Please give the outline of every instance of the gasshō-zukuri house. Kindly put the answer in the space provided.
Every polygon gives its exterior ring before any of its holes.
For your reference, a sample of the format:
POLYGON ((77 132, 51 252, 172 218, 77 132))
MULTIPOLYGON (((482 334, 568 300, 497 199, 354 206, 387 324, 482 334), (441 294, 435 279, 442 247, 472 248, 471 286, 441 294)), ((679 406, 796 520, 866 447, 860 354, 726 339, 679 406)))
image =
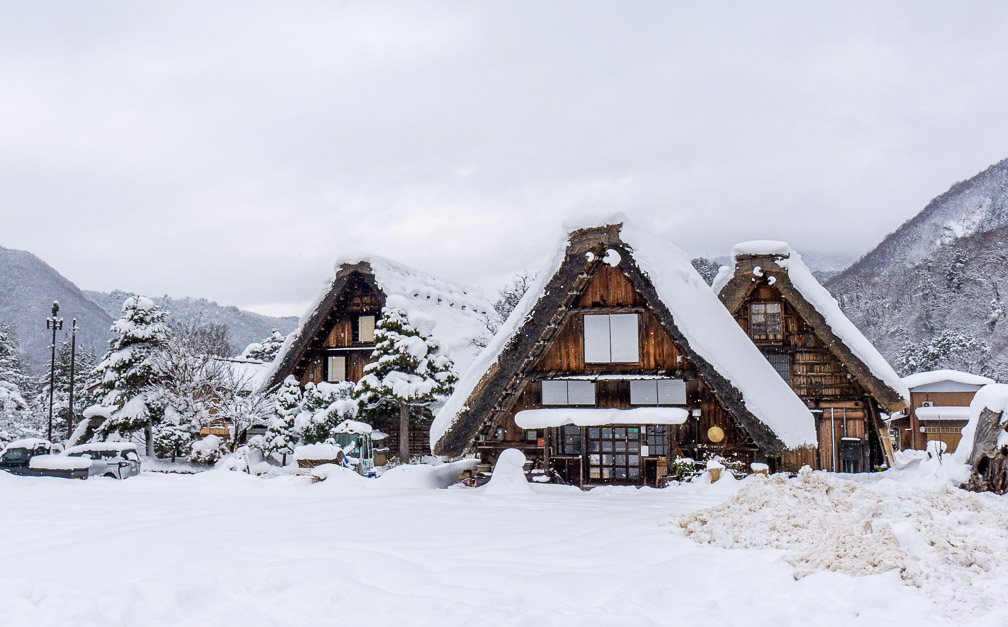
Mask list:
MULTIPOLYGON (((480 290, 436 277, 380 257, 337 263, 334 277, 301 319, 298 327, 283 344, 265 385, 267 389, 276 388, 291 374, 302 385, 359 381, 375 347, 374 329, 387 299, 392 296, 403 297, 408 318, 420 326, 427 326, 459 370, 466 368, 479 350, 472 340, 486 333, 484 319, 497 315, 480 290)), ((429 421, 409 430, 410 450, 412 454, 430 454, 429 421)), ((388 434, 390 443, 399 448, 399 419, 390 417, 389 422, 371 425, 388 434)))
POLYGON ((733 250, 731 267, 723 267, 714 282, 714 290, 750 340, 815 415, 819 446, 803 461, 814 468, 842 472, 863 472, 890 462, 891 446, 882 414, 900 411, 907 405, 909 395, 906 385, 875 347, 842 312, 836 300, 814 277, 799 255, 785 243, 774 241, 752 241, 736 245, 733 250))
POLYGON ((713 294, 683 252, 619 218, 610 224, 571 230, 487 348, 476 359, 436 417, 431 432, 434 453, 451 457, 477 453, 484 464, 492 464, 503 449, 518 448, 538 467, 552 469, 570 484, 585 486, 604 484, 657 485, 677 456, 701 460, 717 456, 746 463, 763 462, 780 469, 793 456, 816 445, 813 416, 774 371, 713 294))

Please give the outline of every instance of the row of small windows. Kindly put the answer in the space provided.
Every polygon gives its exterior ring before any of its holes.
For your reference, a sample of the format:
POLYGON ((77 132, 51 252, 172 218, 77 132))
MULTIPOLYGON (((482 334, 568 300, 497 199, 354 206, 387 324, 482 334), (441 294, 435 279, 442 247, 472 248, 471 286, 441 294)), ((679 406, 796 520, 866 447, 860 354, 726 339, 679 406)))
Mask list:
MULTIPOLYGON (((630 401, 632 405, 686 405, 686 388, 685 381, 680 379, 644 379, 630 381, 630 401)), ((541 384, 541 404, 545 406, 569 406, 584 405, 593 406, 596 402, 595 382, 579 380, 544 380, 541 384)))
POLYGON ((783 341, 782 304, 778 303, 754 303, 750 305, 750 335, 754 341, 783 341))
MULTIPOLYGON (((666 425, 644 426, 643 441, 638 441, 639 432, 637 428, 619 427, 595 427, 587 428, 588 452, 592 454, 619 454, 630 453, 635 455, 640 454, 644 456, 667 456, 669 431, 666 425)), ((582 427, 566 425, 558 428, 556 447, 557 454, 563 456, 577 456, 583 453, 582 434, 582 427)), ((633 459, 631 464, 637 464, 639 460, 633 459)))

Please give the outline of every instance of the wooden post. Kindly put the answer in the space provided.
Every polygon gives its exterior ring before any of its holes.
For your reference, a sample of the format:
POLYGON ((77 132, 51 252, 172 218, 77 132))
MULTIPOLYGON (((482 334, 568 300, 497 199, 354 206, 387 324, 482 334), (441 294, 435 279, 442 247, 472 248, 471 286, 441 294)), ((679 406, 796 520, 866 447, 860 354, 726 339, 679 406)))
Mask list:
POLYGON ((410 432, 410 426, 409 422, 410 412, 410 408, 407 403, 400 401, 400 436, 399 449, 400 461, 404 464, 409 463, 410 457, 410 444, 409 440, 410 432))

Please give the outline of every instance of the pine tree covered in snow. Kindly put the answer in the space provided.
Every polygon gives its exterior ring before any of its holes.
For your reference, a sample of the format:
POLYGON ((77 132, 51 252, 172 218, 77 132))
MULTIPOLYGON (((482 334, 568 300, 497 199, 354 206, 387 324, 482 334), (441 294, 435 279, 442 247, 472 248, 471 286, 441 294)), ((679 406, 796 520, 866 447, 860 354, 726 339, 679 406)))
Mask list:
POLYGON ((163 400, 159 392, 157 360, 159 352, 169 340, 169 330, 163 322, 168 313, 159 308, 148 298, 134 296, 124 301, 122 317, 112 324, 111 330, 115 335, 110 341, 109 350, 94 371, 100 403, 106 407, 115 408, 96 433, 98 437, 106 438, 113 433, 130 435, 141 429, 145 430, 148 455, 153 454, 153 424, 163 411, 163 400))
POLYGON ((450 395, 457 380, 452 361, 440 349, 438 341, 429 334, 433 327, 433 321, 417 319, 417 325, 412 324, 406 313, 404 299, 390 297, 375 328, 375 346, 370 363, 364 369, 364 375, 356 386, 357 397, 366 416, 385 416, 398 413, 400 426, 400 458, 404 463, 409 460, 409 441, 410 421, 420 421, 428 407, 450 395), (426 328, 422 330, 418 328, 421 324, 426 328))
POLYGON ((278 329, 273 329, 269 336, 260 342, 255 342, 248 345, 241 354, 242 359, 256 360, 264 362, 272 362, 276 357, 285 340, 285 338, 278 329))
POLYGON ((304 390, 301 403, 301 411, 295 420, 295 428, 304 442, 309 444, 324 442, 333 435, 333 431, 343 420, 357 418, 359 411, 359 404, 355 394, 354 384, 350 382, 330 383, 323 382, 316 385, 309 383, 304 390))
POLYGON ((22 366, 15 342, 12 325, 0 322, 0 442, 9 441, 20 437, 41 435, 25 397, 31 388, 31 380, 22 366))
POLYGON ((904 344, 897 360, 897 365, 903 375, 946 368, 967 371, 985 375, 990 374, 990 369, 986 365, 987 355, 991 348, 984 342, 976 340, 973 336, 966 332, 946 328, 932 338, 918 342, 909 342, 904 344))
POLYGON ((178 458, 190 456, 192 450, 192 446, 207 418, 207 412, 201 403, 187 402, 180 403, 176 401, 165 406, 161 420, 154 426, 154 448, 157 455, 163 457, 170 457, 173 462, 178 458), (182 411, 176 408, 182 404, 182 411))
POLYGON ((270 417, 265 438, 265 453, 280 456, 282 464, 286 465, 287 455, 292 453, 299 439, 299 435, 295 425, 296 419, 301 411, 302 393, 297 381, 293 376, 288 376, 280 387, 274 394, 274 415, 270 417))
POLYGON ((711 259, 704 257, 698 257, 691 260, 691 263, 708 285, 711 285, 714 279, 717 275, 721 266, 711 259))

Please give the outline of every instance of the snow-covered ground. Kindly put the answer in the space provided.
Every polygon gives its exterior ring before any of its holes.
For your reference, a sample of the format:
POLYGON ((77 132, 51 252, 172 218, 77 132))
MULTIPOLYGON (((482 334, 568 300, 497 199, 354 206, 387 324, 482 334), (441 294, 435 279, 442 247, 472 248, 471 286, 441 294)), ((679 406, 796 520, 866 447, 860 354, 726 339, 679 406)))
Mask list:
MULTIPOLYGON (((135 479, 78 481, 0 476, 0 625, 484 625, 941 625, 1004 625, 1006 608, 964 604, 904 580, 895 571, 856 577, 842 571, 803 569, 798 579, 792 550, 724 548, 686 536, 680 523, 702 508, 727 507, 716 518, 762 541, 737 545, 772 546, 766 526, 773 517, 784 527, 817 516, 810 511, 867 488, 829 475, 819 500, 793 491, 781 479, 680 486, 664 489, 601 488, 587 492, 556 486, 495 490, 410 488, 410 477, 365 481, 335 473, 315 485, 295 478, 259 479, 225 470, 185 476, 146 473, 135 479), (788 500, 777 505, 772 490, 788 500)), ((947 502, 931 512, 926 497, 892 509, 906 516, 907 528, 894 531, 899 544, 911 537, 917 518, 948 520, 947 502)), ((1004 541, 974 512, 958 514, 955 536, 977 541, 1004 541)), ((982 574, 982 594, 1008 599, 1008 572, 982 574)), ((879 498, 910 497, 918 487, 893 481, 876 485, 879 498)), ((970 594, 968 578, 937 579, 961 597, 970 594)), ((982 503, 1003 511, 1006 500, 982 496, 982 503)), ((788 532, 786 541, 807 552, 806 540, 788 532)), ((1002 567, 1007 547, 1001 544, 997 563, 1002 567)))

